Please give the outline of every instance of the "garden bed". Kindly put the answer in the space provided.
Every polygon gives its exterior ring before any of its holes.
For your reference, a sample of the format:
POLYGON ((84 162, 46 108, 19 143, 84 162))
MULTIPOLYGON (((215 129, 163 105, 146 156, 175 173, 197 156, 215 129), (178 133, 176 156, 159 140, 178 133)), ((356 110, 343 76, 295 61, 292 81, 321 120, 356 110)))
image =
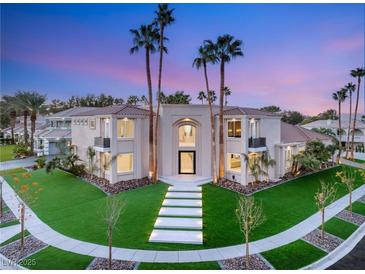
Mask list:
POLYGON ((336 215, 336 217, 354 224, 359 226, 365 222, 365 216, 358 214, 353 212, 351 216, 351 214, 350 211, 346 210, 344 210, 342 211, 336 215))
POLYGON ((87 182, 97 187, 107 194, 116 194, 141 187, 149 185, 153 182, 147 177, 146 177, 139 179, 135 179, 124 181, 120 181, 116 183, 112 184, 106 179, 90 174, 86 174, 79 177, 81 178, 87 182))
POLYGON ((272 266, 261 256, 257 254, 253 255, 251 255, 249 261, 249 268, 246 268, 246 257, 238 257, 230 259, 219 261, 220 265, 223 270, 244 270, 248 269, 253 270, 268 270, 272 269, 272 266))
POLYGON ((0 219, 0 224, 3 224, 11 222, 16 220, 16 217, 11 210, 6 207, 5 208, 5 204, 3 207, 3 213, 1 218, 0 219))
POLYGON ((304 240, 313 245, 329 253, 330 252, 337 248, 343 241, 343 240, 337 237, 326 232, 324 232, 324 237, 322 240, 322 233, 320 229, 316 229, 311 232, 302 238, 304 240))
MULTIPOLYGON (((112 270, 133 270, 136 268, 137 264, 136 262, 132 261, 116 260, 112 260, 112 270)), ((108 270, 109 268, 109 260, 105 258, 95 258, 88 267, 87 270, 108 270)))

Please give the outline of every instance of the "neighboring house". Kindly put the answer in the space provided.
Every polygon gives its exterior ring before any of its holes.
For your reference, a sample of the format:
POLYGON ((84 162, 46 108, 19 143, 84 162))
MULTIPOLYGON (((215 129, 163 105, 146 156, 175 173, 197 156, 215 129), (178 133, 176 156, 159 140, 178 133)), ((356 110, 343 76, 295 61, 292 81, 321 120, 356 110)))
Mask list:
MULTIPOLYGON (((119 105, 95 109, 81 113, 72 115, 72 145, 76 153, 87 163, 87 147, 93 147, 97 153, 95 161, 97 168, 96 175, 108 179, 111 183, 150 176, 148 158, 149 154, 148 131, 148 110, 139 107, 128 105, 119 105)), ((327 136, 281 122, 281 116, 276 114, 251 108, 235 107, 225 107, 224 118, 225 175, 227 179, 245 184, 253 180, 246 163, 244 153, 250 157, 259 157, 263 153, 268 153, 278 163, 268 171, 271 179, 278 178, 286 173, 288 169, 288 164, 294 154, 305 148, 306 141, 318 139, 327 143, 331 143, 331 138, 327 136)), ((206 178, 212 178, 211 136, 209 110, 208 105, 162 105, 160 115, 159 144, 158 159, 160 180, 165 177, 188 174, 206 178)), ((218 131, 218 116, 216 116, 217 167, 219 150, 218 131)), ((218 107, 214 105, 214 113, 218 114, 218 107)))
POLYGON ((89 107, 76 107, 74 108, 68 109, 54 114, 46 117, 46 126, 41 129, 35 133, 35 141, 34 145, 35 151, 38 155, 56 155, 61 153, 71 145, 71 116, 79 113, 94 109, 95 108, 89 107))
MULTIPOLYGON (((354 142, 355 152, 362 154, 364 153, 365 139, 365 123, 360 116, 356 121, 356 127, 355 131, 354 142)), ((338 140, 340 139, 338 130, 339 126, 339 120, 318 120, 315 121, 301 126, 305 128, 311 130, 315 128, 323 128, 332 130, 338 140)), ((341 137, 342 145, 345 146, 347 141, 348 130, 349 122, 349 115, 342 115, 341 124, 342 132, 341 137)), ((353 119, 350 125, 350 135, 352 133, 353 119)), ((351 135, 350 136, 350 142, 351 140, 351 135)))

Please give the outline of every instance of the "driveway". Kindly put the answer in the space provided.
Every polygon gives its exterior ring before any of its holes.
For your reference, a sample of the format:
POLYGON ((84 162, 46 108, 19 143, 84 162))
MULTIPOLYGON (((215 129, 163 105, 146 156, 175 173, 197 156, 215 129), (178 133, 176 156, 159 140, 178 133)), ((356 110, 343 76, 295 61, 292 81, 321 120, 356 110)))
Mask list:
MULTIPOLYGON (((17 168, 22 167, 26 167, 34 165, 36 157, 27 157, 29 158, 22 159, 12 160, 0 163, 0 170, 4 170, 17 168)), ((47 161, 53 158, 53 156, 46 156, 47 161)))
POLYGON ((361 241, 356 245, 354 249, 340 260, 327 269, 331 270, 364 270, 365 268, 365 237, 363 237, 361 241))

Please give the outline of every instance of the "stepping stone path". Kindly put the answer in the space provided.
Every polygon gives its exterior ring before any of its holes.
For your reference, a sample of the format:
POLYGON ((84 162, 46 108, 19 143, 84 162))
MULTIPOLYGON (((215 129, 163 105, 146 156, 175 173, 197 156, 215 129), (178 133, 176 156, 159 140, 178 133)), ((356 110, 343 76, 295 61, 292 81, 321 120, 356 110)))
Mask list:
POLYGON ((183 183, 181 185, 177 184, 169 187, 155 223, 154 228, 148 242, 165 243, 197 244, 203 244, 203 223, 202 214, 203 216, 202 207, 202 188, 193 184, 183 183))

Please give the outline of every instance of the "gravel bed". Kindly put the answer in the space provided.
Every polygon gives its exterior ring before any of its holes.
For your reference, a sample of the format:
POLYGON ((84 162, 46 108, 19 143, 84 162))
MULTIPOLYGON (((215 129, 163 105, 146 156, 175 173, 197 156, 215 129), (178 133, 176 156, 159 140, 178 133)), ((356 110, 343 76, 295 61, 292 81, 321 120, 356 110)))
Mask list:
MULTIPOLYGON (((245 261, 246 263, 246 257, 238 257, 234 258, 220 261, 219 262, 220 265, 223 270, 245 270, 246 268, 245 261)), ((256 255, 250 255, 250 259, 249 262, 250 266, 249 269, 254 270, 270 270, 271 266, 268 265, 266 261, 262 259, 260 255, 254 254, 256 255)))
POLYGON ((16 220, 16 216, 14 215, 10 209, 5 213, 3 213, 2 217, 0 219, 0 224, 4 224, 10 222, 14 220, 16 220))
POLYGON ((352 215, 352 217, 350 213, 348 210, 344 210, 342 211, 335 216, 343 220, 350 222, 359 226, 365 222, 365 216, 353 212, 352 215))
POLYGON ((116 183, 112 184, 106 179, 93 175, 90 174, 87 174, 80 176, 82 179, 96 186, 104 192, 108 194, 116 194, 130 190, 148 185, 152 183, 149 179, 150 178, 146 177, 139 179, 135 179, 124 181, 120 181, 116 183))
POLYGON ((329 253, 330 252, 337 248, 343 241, 343 240, 333 235, 326 232, 324 232, 324 239, 322 240, 321 234, 321 230, 319 229, 315 229, 310 233, 303 237, 304 240, 321 249, 324 250, 329 253))
MULTIPOLYGON (((135 269, 136 264, 137 263, 133 261, 113 260, 112 261, 112 269, 115 270, 131 270, 135 269)), ((108 259, 104 258, 95 258, 88 267, 87 269, 90 270, 105 270, 109 269, 108 266, 108 259)))
POLYGON ((278 184, 284 183, 284 181, 283 180, 271 181, 270 182, 262 181, 254 183, 248 183, 247 185, 243 185, 237 182, 234 182, 227 179, 223 179, 218 182, 219 186, 230 190, 239 193, 247 195, 252 194, 256 192, 278 184))
POLYGON ((25 257, 26 257, 47 246, 47 244, 39 240, 30 234, 29 236, 25 237, 24 240, 24 247, 22 251, 20 249, 20 239, 5 246, 0 249, 0 253, 10 260, 16 262, 25 257))

